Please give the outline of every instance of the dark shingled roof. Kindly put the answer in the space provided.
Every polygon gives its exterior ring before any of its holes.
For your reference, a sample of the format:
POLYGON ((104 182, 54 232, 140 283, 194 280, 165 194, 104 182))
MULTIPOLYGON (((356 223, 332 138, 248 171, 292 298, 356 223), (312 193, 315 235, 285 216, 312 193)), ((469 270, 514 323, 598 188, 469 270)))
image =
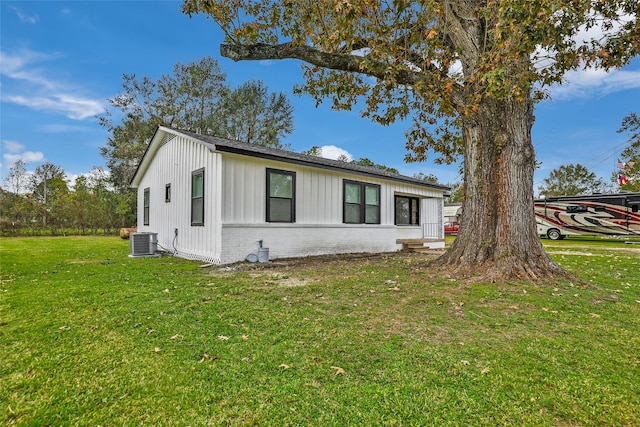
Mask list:
POLYGON ((448 191, 450 187, 438 184, 429 183, 423 180, 394 173, 384 170, 331 159, 263 146, 202 134, 180 129, 163 126, 165 128, 213 146, 216 151, 232 153, 307 166, 339 171, 348 171, 355 174, 386 179, 448 191))

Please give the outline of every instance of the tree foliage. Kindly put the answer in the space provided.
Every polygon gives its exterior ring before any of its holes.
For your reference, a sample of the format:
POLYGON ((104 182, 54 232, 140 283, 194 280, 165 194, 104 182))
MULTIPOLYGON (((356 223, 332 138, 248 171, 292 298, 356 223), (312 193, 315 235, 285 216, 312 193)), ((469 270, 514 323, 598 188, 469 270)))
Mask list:
POLYGON ((322 147, 315 145, 310 148, 311 149, 305 150, 304 150, 300 153, 302 154, 314 156, 322 156, 322 147))
MULTIPOLYGON (((355 160, 351 160, 344 154, 340 154, 336 160, 337 160, 356 165, 363 166, 386 171, 392 173, 398 174, 399 172, 396 168, 390 167, 382 164, 378 164, 367 158, 362 158, 355 160)), ((302 154, 311 155, 315 156, 322 157, 322 147, 318 146, 312 146, 311 148, 302 152, 302 154)))
POLYGON ((368 167, 386 171, 392 173, 398 174, 400 172, 395 168, 391 167, 381 164, 376 163, 371 160, 367 158, 359 158, 361 159, 350 161, 350 163, 357 165, 368 167))
POLYGON ((26 163, 21 159, 19 159, 10 166, 8 174, 5 178, 5 184, 9 191, 17 195, 22 193, 28 188, 29 182, 29 177, 26 168, 26 163))
POLYGON ((567 165, 562 165, 551 171, 548 177, 544 179, 542 184, 539 188, 540 195, 547 196, 568 196, 588 194, 600 192, 604 189, 605 185, 602 179, 597 177, 596 174, 590 171, 584 166, 580 164, 571 164, 567 165))
POLYGON ((46 162, 36 167, 34 172, 30 177, 30 187, 31 195, 38 210, 38 215, 41 219, 43 226, 47 225, 51 218, 58 218, 60 209, 65 208, 61 201, 68 194, 68 189, 64 171, 61 167, 50 162, 46 162))
POLYGON ((162 75, 156 80, 146 76, 139 78, 134 74, 124 74, 122 86, 123 91, 108 101, 111 107, 99 118, 99 122, 109 133, 106 143, 100 150, 110 171, 110 180, 118 194, 117 215, 121 217, 135 218, 136 195, 129 184, 158 125, 163 125, 276 148, 283 148, 282 139, 293 131, 293 109, 284 93, 270 93, 261 81, 252 80, 235 89, 230 88, 226 82, 226 75, 212 57, 206 57, 198 61, 186 64, 176 63, 172 74, 162 75))
POLYGON ((464 186, 462 182, 457 181, 451 184, 446 184, 451 188, 450 192, 450 196, 448 202, 451 203, 460 203, 464 202, 464 186))
POLYGON ((621 128, 617 131, 620 133, 629 133, 628 145, 621 153, 621 159, 624 164, 624 169, 620 171, 630 182, 621 186, 622 190, 640 192, 640 117, 635 113, 631 113, 623 119, 621 128))
POLYGON ((295 89, 310 94, 318 103, 328 98, 335 109, 350 109, 362 100, 362 116, 384 125, 409 118, 412 124, 406 134, 407 160, 425 160, 433 151, 438 162, 450 162, 463 153, 465 205, 462 221, 464 225, 451 249, 437 261, 448 271, 465 277, 480 273, 481 279, 543 278, 564 272, 549 258, 538 241, 532 207, 535 155, 531 139, 534 103, 545 96, 545 87, 561 82, 566 71, 591 66, 606 69, 623 65, 640 52, 640 31, 637 0, 582 1, 528 0, 429 0, 411 1, 341 0, 263 1, 184 0, 183 11, 188 14, 205 13, 221 26, 226 35, 221 54, 234 60, 302 59, 305 83, 295 89))
POLYGON ((637 1, 540 1, 518 0, 506 2, 492 1, 397 1, 391 2, 367 0, 337 1, 330 0, 264 1, 184 0, 183 11, 189 14, 204 13, 212 17, 224 29, 227 43, 221 47, 222 54, 233 59, 270 59, 297 58, 309 63, 302 68, 307 82, 297 87, 297 91, 309 93, 319 103, 328 97, 336 109, 351 109, 360 98, 365 100, 363 116, 385 125, 399 119, 412 118, 413 124, 407 135, 408 159, 423 160, 429 148, 439 153, 442 161, 450 160, 460 152, 460 119, 478 106, 483 98, 527 98, 534 89, 561 82, 565 71, 595 65, 605 68, 624 65, 640 50, 638 38, 637 1), (590 30, 599 25, 608 36, 597 39, 576 38, 580 31, 590 30), (481 44, 475 44, 474 33, 482 35, 481 44))
POLYGON ((112 183, 124 193, 158 125, 159 124, 268 146, 281 147, 281 139, 293 131, 292 118, 292 107, 284 94, 270 93, 261 81, 250 81, 233 90, 226 84, 226 74, 222 72, 217 62, 208 56, 199 61, 186 64, 176 63, 172 74, 162 75, 156 80, 146 76, 139 78, 134 74, 123 74, 122 92, 108 101, 111 107, 99 119, 100 123, 109 133, 106 144, 100 150, 111 172, 112 183))
POLYGON ((438 177, 433 174, 425 174, 421 172, 419 173, 414 173, 413 177, 420 180, 434 184, 440 184, 438 177))
POLYGON ((284 136, 293 132, 293 125, 292 116, 293 110, 285 94, 268 93, 268 89, 262 82, 252 80, 227 93, 221 103, 221 110, 217 112, 218 128, 209 130, 216 135, 249 143, 276 148, 286 148, 280 141, 284 136))

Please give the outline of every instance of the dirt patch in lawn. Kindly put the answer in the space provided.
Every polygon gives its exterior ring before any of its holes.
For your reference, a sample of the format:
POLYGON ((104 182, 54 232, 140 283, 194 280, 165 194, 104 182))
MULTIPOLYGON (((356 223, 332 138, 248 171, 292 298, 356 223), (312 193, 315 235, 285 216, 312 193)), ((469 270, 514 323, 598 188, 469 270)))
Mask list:
MULTIPOLYGON (((609 255, 613 256, 613 254, 600 253, 596 253, 585 251, 581 251, 579 247, 574 250, 562 250, 564 251, 556 250, 547 250, 547 253, 551 255, 565 255, 588 256, 604 256, 609 255)), ((608 248, 605 250, 619 252, 628 254, 640 256, 640 247, 636 248, 632 247, 623 247, 619 248, 608 248)))
POLYGON ((333 267, 350 264, 357 262, 363 266, 389 262, 400 262, 409 265, 428 261, 436 258, 441 253, 415 253, 400 251, 396 252, 375 254, 367 253, 344 254, 275 259, 265 263, 258 263, 242 262, 220 267, 214 270, 216 272, 227 272, 242 271, 257 272, 274 271, 278 274, 285 275, 289 270, 308 269, 315 270, 319 268, 329 267, 333 267))
POLYGON ((211 269, 210 275, 219 276, 231 275, 241 272, 245 272, 251 277, 263 281, 266 286, 288 287, 289 288, 306 286, 319 280, 318 272, 324 270, 335 272, 344 269, 345 271, 355 263, 362 267, 381 265, 397 264, 411 268, 416 268, 428 261, 436 258, 440 253, 412 253, 400 251, 398 252, 373 254, 365 253, 312 256, 306 257, 275 259, 265 263, 242 262, 211 269))
POLYGON ((259 278, 266 281, 267 284, 271 284, 280 287, 296 287, 305 286, 314 281, 308 279, 292 276, 282 271, 267 270, 265 275, 265 271, 258 271, 249 273, 249 276, 256 278, 259 278))

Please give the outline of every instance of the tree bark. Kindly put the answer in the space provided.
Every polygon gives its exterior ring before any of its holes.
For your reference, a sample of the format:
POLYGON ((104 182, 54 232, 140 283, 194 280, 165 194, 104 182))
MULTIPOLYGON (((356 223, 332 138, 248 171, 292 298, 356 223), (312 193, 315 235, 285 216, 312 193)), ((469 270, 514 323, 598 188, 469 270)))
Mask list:
POLYGON ((567 275, 546 253, 537 235, 533 201, 533 175, 535 163, 535 154, 531 139, 531 129, 534 121, 532 100, 528 98, 524 100, 484 98, 478 109, 464 118, 463 133, 465 148, 464 181, 466 198, 464 202, 459 233, 452 247, 433 264, 452 272, 457 276, 474 276, 479 280, 501 281, 515 279, 535 280, 567 275))

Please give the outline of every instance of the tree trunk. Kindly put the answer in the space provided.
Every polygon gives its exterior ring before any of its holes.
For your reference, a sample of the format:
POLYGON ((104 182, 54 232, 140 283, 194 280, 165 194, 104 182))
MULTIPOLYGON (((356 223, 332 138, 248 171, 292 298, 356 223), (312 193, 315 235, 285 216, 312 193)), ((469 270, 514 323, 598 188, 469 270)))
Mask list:
POLYGON ((568 275, 546 254, 537 234, 533 201, 533 173, 535 165, 535 155, 531 139, 531 129, 534 121, 532 100, 528 98, 524 100, 507 99, 503 100, 484 98, 477 111, 464 118, 463 133, 465 148, 464 179, 466 199, 463 206, 459 233, 452 247, 434 263, 459 276, 474 276, 477 280, 502 281, 516 279, 535 280, 568 275))

